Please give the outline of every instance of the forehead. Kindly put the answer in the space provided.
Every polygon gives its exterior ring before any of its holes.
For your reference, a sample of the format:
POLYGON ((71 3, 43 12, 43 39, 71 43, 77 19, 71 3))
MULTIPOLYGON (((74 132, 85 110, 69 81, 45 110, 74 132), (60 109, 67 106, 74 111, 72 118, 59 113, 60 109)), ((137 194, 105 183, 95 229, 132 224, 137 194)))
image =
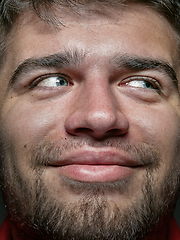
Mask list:
POLYGON ((116 9, 110 7, 107 12, 103 14, 95 11, 89 11, 82 10, 77 14, 69 12, 62 10, 55 11, 57 16, 63 24, 56 27, 43 21, 36 16, 35 13, 29 12, 22 15, 13 30, 12 35, 10 58, 13 64, 19 65, 24 59, 40 57, 51 54, 54 54, 67 48, 73 50, 76 48, 81 52, 87 53, 98 58, 112 57, 118 53, 132 55, 137 55, 149 57, 160 58, 167 61, 172 65, 175 65, 177 54, 177 47, 176 34, 167 20, 149 7, 136 4, 116 9))

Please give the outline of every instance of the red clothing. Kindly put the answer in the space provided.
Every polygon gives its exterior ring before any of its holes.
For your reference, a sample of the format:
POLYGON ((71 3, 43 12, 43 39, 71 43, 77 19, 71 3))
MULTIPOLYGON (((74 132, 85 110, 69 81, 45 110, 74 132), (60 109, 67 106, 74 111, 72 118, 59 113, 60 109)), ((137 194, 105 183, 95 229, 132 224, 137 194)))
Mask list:
MULTIPOLYGON (((172 218, 172 220, 170 222, 168 232, 168 236, 167 240, 180 240, 180 231, 178 226, 174 218, 172 218)), ((3 223, 1 228, 0 231, 0 240, 12 240, 11 235, 11 230, 8 216, 3 223)))
POLYGON ((10 225, 9 219, 7 216, 3 223, 0 230, 0 240, 9 240, 13 239, 11 237, 11 232, 10 228, 11 230, 10 225))
POLYGON ((180 240, 180 231, 178 226, 174 218, 172 218, 172 220, 170 222, 168 232, 168 240, 180 240))

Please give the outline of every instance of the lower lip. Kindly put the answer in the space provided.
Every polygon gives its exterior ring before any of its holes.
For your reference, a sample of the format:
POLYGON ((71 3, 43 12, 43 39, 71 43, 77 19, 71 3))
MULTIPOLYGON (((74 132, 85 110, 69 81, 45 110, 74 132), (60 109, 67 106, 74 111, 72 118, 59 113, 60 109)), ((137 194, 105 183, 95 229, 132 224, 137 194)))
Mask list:
POLYGON ((115 181, 125 179, 130 177, 134 174, 135 168, 123 166, 113 165, 65 165, 67 166, 56 167, 58 168, 58 172, 63 176, 79 181, 88 182, 104 182, 115 181))

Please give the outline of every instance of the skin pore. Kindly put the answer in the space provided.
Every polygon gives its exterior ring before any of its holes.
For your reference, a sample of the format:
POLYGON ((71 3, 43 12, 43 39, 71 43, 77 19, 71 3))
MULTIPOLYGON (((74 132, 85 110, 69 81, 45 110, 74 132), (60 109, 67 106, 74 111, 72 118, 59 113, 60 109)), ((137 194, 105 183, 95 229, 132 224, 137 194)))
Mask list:
POLYGON ((0 77, 6 81, 6 89, 1 90, 4 97, 1 106, 1 142, 4 189, 5 200, 10 214, 13 220, 13 240, 21 239, 21 233, 28 239, 98 239, 144 239, 148 233, 148 239, 166 239, 166 225, 175 204, 178 190, 179 167, 180 163, 179 154, 180 149, 179 140, 180 119, 178 82, 176 74, 177 51, 176 34, 166 20, 148 7, 137 5, 131 5, 121 10, 110 9, 113 17, 94 14, 85 15, 83 12, 79 15, 59 13, 67 25, 57 29, 47 24, 30 12, 22 16, 14 29, 6 63, 0 77))

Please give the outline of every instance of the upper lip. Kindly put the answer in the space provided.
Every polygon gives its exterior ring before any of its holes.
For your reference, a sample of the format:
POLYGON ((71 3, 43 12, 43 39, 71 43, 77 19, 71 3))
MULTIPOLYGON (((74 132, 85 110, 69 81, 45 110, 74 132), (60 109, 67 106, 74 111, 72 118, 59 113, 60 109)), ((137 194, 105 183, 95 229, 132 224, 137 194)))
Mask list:
POLYGON ((74 150, 61 156, 60 159, 50 161, 50 165, 52 166, 56 166, 77 165, 116 165, 128 167, 138 167, 144 165, 141 163, 127 152, 120 150, 121 151, 114 149, 96 149, 92 148, 86 149, 81 149, 81 148, 77 150, 74 150))

